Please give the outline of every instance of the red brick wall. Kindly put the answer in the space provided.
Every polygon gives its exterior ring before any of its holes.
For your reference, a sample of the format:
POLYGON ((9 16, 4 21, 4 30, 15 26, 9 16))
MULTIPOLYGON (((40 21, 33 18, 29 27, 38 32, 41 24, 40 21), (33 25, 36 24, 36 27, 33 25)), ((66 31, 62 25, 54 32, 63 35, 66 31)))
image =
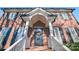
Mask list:
POLYGON ((72 14, 73 13, 68 13, 68 16, 70 16, 70 19, 69 20, 65 20, 58 16, 55 20, 55 23, 54 21, 53 26, 60 26, 64 28, 67 27, 72 26, 73 27, 77 27, 78 29, 79 26, 76 21, 76 20, 72 14))

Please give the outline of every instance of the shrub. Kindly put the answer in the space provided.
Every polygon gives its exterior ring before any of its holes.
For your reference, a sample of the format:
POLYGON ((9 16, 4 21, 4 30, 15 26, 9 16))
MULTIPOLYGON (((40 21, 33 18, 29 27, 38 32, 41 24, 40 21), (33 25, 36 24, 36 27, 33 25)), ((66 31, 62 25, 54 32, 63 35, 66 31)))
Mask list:
POLYGON ((75 42, 77 43, 70 43, 64 44, 73 51, 79 51, 79 42, 75 42))

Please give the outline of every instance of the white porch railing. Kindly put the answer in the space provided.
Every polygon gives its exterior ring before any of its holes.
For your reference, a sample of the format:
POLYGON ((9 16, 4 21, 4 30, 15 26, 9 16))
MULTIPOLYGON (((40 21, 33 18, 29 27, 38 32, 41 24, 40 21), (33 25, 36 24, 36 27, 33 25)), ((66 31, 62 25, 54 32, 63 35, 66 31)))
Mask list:
POLYGON ((52 37, 50 37, 50 42, 52 50, 59 51, 72 51, 70 49, 65 46, 65 45, 60 43, 57 39, 58 38, 52 37))
POLYGON ((25 46, 27 37, 26 38, 27 34, 27 30, 24 31, 24 36, 16 41, 16 42, 7 49, 4 51, 24 51, 25 50, 25 46))
POLYGON ((22 38, 17 41, 7 49, 4 51, 23 51, 25 49, 24 46, 26 41, 25 40, 23 36, 22 38))

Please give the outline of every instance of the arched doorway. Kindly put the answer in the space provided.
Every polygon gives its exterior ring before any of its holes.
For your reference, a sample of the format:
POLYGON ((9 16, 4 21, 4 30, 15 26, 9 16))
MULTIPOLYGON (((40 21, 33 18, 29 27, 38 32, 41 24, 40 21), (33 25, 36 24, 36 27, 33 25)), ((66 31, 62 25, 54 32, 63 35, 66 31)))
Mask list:
POLYGON ((49 33, 48 22, 45 17, 45 16, 39 14, 35 14, 37 15, 32 16, 29 26, 29 31, 30 35, 29 33, 30 42, 32 47, 37 46, 47 46, 48 44, 48 37, 49 33))

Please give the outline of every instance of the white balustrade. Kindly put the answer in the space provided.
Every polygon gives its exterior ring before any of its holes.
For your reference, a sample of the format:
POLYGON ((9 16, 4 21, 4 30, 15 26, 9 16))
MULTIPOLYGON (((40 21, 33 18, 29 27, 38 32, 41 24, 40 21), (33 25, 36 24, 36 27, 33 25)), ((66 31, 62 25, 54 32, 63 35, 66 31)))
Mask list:
POLYGON ((7 49, 4 51, 23 51, 24 49, 23 44, 24 46, 25 39, 23 37, 17 41, 7 49))
POLYGON ((26 45, 28 38, 27 38, 28 26, 27 25, 30 23, 26 22, 26 27, 25 26, 24 36, 16 41, 16 42, 7 49, 4 51, 24 51, 26 47, 26 45))

